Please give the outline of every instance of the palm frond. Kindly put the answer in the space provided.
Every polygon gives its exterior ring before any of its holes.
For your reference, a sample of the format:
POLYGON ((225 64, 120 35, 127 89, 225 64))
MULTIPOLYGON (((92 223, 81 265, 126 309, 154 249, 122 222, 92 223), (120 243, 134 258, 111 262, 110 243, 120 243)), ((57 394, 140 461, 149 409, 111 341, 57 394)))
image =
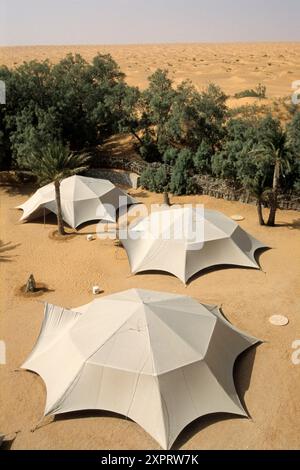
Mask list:
POLYGON ((36 176, 40 184, 46 184, 56 180, 61 180, 65 178, 82 172, 88 169, 91 157, 87 152, 82 153, 72 152, 60 142, 55 141, 36 152, 33 152, 24 159, 24 168, 36 176))

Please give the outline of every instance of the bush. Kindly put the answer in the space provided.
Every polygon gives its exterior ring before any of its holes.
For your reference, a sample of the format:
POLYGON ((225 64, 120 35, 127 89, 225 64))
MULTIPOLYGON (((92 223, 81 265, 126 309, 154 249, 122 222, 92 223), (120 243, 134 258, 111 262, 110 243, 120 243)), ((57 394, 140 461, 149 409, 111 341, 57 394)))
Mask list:
POLYGON ((162 164, 154 173, 154 180, 155 184, 156 192, 161 193, 165 191, 168 191, 169 185, 169 176, 167 172, 166 167, 162 164))
POLYGON ((32 152, 37 152, 41 147, 45 147, 55 140, 59 140, 61 136, 62 130, 59 126, 59 119, 55 113, 54 108, 49 108, 49 110, 45 111, 37 107, 32 109, 26 108, 17 116, 16 123, 16 129, 11 136, 11 146, 14 156, 14 163, 16 163, 18 167, 22 169, 22 161, 32 152))
POLYGON ((298 194, 300 194, 300 179, 299 179, 295 181, 293 187, 294 191, 298 194))
POLYGON ((143 139, 143 144, 139 147, 139 151, 142 158, 146 161, 150 163, 150 162, 154 162, 161 161, 161 155, 159 152, 157 147, 153 141, 146 137, 146 138, 143 139))
POLYGON ((178 150, 174 148, 170 147, 165 152, 163 156, 163 160, 165 164, 172 166, 174 165, 178 155, 178 150))
POLYGON ((153 192, 162 193, 168 189, 169 185, 169 176, 165 167, 163 165, 155 169, 149 166, 143 171, 140 178, 140 182, 141 186, 153 192))
POLYGON ((195 193, 195 188, 192 176, 193 176, 193 158, 192 153, 187 149, 183 149, 185 150, 180 151, 174 165, 171 176, 170 185, 170 190, 173 194, 180 195, 187 194, 191 194, 195 193))
POLYGON ((202 141, 193 159, 194 166, 196 171, 200 173, 209 174, 211 173, 211 166, 212 150, 210 146, 204 141, 202 141))
POLYGON ((239 92, 234 95, 235 98, 240 99, 238 98, 251 97, 255 97, 261 99, 265 99, 266 97, 266 86, 260 84, 254 89, 247 89, 243 91, 239 92))

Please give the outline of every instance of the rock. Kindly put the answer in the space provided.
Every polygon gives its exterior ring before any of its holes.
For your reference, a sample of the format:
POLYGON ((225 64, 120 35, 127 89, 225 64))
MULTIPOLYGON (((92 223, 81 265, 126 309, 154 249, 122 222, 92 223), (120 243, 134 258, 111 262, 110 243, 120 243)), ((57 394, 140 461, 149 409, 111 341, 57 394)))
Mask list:
POLYGON ((36 292, 36 283, 33 274, 31 274, 28 279, 27 283, 26 284, 25 291, 26 293, 31 292, 36 292))

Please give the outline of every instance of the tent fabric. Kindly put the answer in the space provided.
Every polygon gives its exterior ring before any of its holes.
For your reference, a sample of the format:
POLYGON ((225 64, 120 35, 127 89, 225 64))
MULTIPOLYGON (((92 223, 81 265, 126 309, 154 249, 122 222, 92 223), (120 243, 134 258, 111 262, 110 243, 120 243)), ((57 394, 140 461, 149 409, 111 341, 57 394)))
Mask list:
POLYGON ((236 265, 260 269, 255 259, 255 253, 258 249, 267 247, 246 232, 235 222, 221 213, 216 211, 205 209, 199 213, 196 209, 189 207, 185 208, 166 209, 161 211, 153 212, 148 216, 137 221, 129 228, 127 233, 122 233, 122 243, 127 253, 132 273, 151 271, 163 271, 168 272, 176 276, 184 283, 197 273, 207 268, 219 265, 236 265), (178 233, 178 228, 191 225, 196 222, 199 224, 194 227, 201 227, 200 231, 191 236, 183 231, 178 233))
POLYGON ((44 319, 37 342, 31 354, 22 367, 37 373, 44 379, 47 391, 45 416, 81 410, 105 410, 124 415, 140 425, 165 449, 169 449, 179 434, 190 422, 203 415, 219 412, 225 412, 246 416, 236 391, 233 379, 233 366, 238 355, 259 340, 236 329, 224 318, 218 307, 202 304, 187 296, 136 289, 132 289, 100 298, 86 305, 71 310, 45 303, 44 319))
MULTIPOLYGON (((137 203, 137 201, 123 191, 116 187, 108 180, 87 177, 75 175, 65 179, 61 183, 60 189, 63 220, 74 229, 85 222, 93 220, 105 220, 111 222, 116 222, 116 210, 128 205, 137 203), (118 200, 122 196, 122 201, 118 200)), ((51 183, 39 189, 23 204, 17 207, 24 211, 20 221, 28 221, 40 217, 45 213, 53 212, 57 213, 54 184, 51 183)))

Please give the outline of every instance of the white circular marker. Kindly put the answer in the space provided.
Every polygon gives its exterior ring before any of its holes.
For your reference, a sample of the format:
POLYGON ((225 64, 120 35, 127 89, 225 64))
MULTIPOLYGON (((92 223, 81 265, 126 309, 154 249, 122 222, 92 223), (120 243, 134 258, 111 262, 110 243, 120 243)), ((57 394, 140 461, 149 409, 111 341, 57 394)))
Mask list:
POLYGON ((243 216, 239 215, 235 215, 231 216, 231 219, 235 221, 243 221, 245 218, 243 216))
POLYGON ((270 317, 269 320, 272 325, 279 326, 285 326, 289 323, 289 319, 285 316, 281 315, 274 315, 270 317))

